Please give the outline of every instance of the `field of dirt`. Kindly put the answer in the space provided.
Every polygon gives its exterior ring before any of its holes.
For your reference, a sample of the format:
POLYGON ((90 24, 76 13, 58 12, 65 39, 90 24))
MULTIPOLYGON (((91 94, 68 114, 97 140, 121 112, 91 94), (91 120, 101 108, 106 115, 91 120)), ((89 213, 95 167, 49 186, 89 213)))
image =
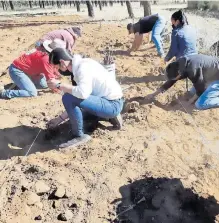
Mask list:
MULTIPOLYGON (((49 91, 41 92, 39 97, 24 99, 1 100, 0 114, 0 167, 1 171, 0 180, 0 223, 36 222, 57 223, 61 221, 91 223, 115 222, 150 223, 208 223, 219 222, 219 176, 218 172, 219 164, 218 148, 219 144, 218 109, 203 111, 196 111, 193 106, 186 106, 186 90, 184 80, 162 95, 158 96, 153 103, 142 103, 141 98, 154 91, 163 83, 164 79, 159 71, 164 65, 157 56, 154 48, 147 49, 146 45, 130 57, 123 54, 131 42, 131 37, 127 36, 125 25, 119 24, 102 24, 98 22, 85 20, 78 16, 43 16, 10 20, 1 23, 0 47, 0 69, 1 73, 22 51, 27 50, 40 37, 48 31, 78 23, 83 26, 83 37, 78 41, 75 52, 81 53, 101 61, 103 57, 102 52, 107 45, 113 46, 117 70, 117 78, 122 85, 131 87, 124 92, 127 105, 123 112, 124 128, 120 131, 113 130, 109 123, 102 122, 91 134, 93 140, 86 145, 76 148, 57 150, 57 144, 68 139, 69 128, 68 123, 61 126, 59 132, 53 137, 49 139, 46 135, 45 125, 47 121, 60 113, 63 109, 60 95, 49 91), (30 152, 26 155, 31 146, 30 152)), ((0 78, 1 82, 6 85, 12 83, 7 74, 0 78)))

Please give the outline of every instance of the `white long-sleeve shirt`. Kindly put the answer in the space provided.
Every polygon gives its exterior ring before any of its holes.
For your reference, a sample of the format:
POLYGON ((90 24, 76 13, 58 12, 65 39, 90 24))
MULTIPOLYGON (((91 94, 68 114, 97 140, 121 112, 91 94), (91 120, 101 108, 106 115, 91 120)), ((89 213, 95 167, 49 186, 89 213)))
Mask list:
POLYGON ((74 76, 74 80, 77 84, 77 86, 74 86, 72 90, 72 95, 76 97, 81 99, 85 99, 89 97, 91 95, 97 96, 108 99, 109 100, 116 100, 122 98, 123 95, 122 90, 118 82, 114 79, 111 76, 108 72, 101 64, 94 60, 89 58, 83 58, 79 55, 74 55, 74 57, 72 61, 72 71, 74 76))

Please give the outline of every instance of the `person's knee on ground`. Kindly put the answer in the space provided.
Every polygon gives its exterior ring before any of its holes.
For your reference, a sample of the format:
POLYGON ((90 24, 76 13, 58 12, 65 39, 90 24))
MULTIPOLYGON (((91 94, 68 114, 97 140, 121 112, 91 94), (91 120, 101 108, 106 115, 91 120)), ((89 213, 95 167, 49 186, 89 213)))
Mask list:
POLYGON ((30 94, 30 97, 37 97, 38 95, 38 94, 37 90, 32 91, 34 90, 30 91, 27 92, 30 94))
POLYGON ((205 110, 206 109, 203 105, 200 100, 200 97, 195 103, 195 105, 196 109, 201 110, 205 110))

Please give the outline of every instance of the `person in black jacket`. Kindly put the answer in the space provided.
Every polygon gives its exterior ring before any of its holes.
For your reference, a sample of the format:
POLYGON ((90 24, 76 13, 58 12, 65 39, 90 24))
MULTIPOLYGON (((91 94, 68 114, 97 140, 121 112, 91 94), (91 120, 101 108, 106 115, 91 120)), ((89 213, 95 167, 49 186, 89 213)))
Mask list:
POLYGON ((154 93, 146 97, 151 99, 157 95, 166 91, 171 87, 179 80, 187 78, 193 83, 193 91, 195 95, 190 99, 190 103, 196 102, 195 104, 197 109, 203 110, 206 109, 219 107, 219 59, 215 57, 199 54, 195 54, 197 55, 192 55, 179 58, 177 61, 171 63, 166 67, 165 74, 168 80, 154 93))
MULTIPOLYGON (((129 54, 134 51, 135 51, 139 48, 143 41, 143 34, 147 33, 152 32, 151 38, 155 45, 157 49, 158 55, 163 58, 164 58, 164 52, 162 43, 162 39, 161 35, 165 27, 166 23, 166 21, 164 17, 158 14, 154 14, 154 15, 147 16, 139 20, 140 21, 134 24, 130 23, 127 25, 127 29, 129 33, 130 34, 134 34, 134 40, 131 47, 127 52, 129 54)), ((149 36, 149 40, 150 42, 150 38, 149 36)))

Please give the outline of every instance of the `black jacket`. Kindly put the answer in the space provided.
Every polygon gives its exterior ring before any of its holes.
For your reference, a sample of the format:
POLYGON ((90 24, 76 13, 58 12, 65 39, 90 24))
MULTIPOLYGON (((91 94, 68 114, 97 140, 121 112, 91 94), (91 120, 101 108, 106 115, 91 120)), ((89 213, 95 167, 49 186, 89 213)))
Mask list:
MULTIPOLYGON (((179 73, 181 76, 180 80, 181 79, 189 78, 193 84, 196 90, 196 94, 199 96, 205 91, 208 85, 209 84, 214 81, 219 79, 219 59, 215 57, 199 54, 195 54, 197 55, 192 55, 179 58, 176 62, 178 66, 173 66, 173 69, 168 72, 179 73)), ((175 84, 178 80, 169 80, 164 83, 161 88, 164 92, 165 91, 175 84)), ((174 75, 169 75, 172 76, 174 75)))

